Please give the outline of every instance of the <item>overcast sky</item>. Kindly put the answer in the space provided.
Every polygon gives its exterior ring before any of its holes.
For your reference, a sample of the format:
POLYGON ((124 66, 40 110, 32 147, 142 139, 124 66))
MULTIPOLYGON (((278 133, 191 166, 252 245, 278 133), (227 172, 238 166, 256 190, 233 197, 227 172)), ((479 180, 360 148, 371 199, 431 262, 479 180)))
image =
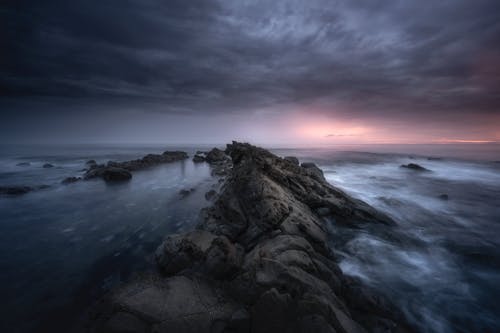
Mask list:
POLYGON ((2 141, 117 142, 225 142, 233 138, 260 143, 319 143, 500 141, 500 0, 444 0, 440 1, 380 0, 336 1, 331 0, 295 1, 175 0, 71 0, 6 1, 0 3, 0 137, 2 141))

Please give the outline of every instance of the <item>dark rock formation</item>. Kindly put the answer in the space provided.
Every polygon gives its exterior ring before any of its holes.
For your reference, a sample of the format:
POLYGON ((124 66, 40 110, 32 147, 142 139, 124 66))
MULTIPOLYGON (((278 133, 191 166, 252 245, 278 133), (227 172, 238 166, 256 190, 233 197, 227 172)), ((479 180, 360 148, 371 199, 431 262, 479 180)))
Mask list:
POLYGON ((13 196, 17 195, 21 195, 25 194, 34 190, 34 188, 33 187, 25 186, 3 186, 1 187, 0 188, 0 194, 5 195, 13 195, 13 196))
POLYGON ((105 168, 102 174, 102 178, 106 181, 120 181, 129 180, 132 178, 132 174, 126 169, 122 168, 110 167, 106 167, 108 168, 105 168))
POLYGON ((32 164, 28 162, 19 162, 21 163, 17 163, 16 166, 29 166, 32 164))
POLYGON ((299 165, 299 161, 297 157, 291 156, 288 156, 284 157, 284 159, 296 165, 299 165))
POLYGON ((95 160, 88 160, 86 163, 86 165, 91 166, 92 165, 96 165, 97 164, 95 160))
POLYGON ((43 168, 52 168, 55 166, 49 163, 45 163, 43 166, 43 168))
POLYGON ((196 163, 201 163, 206 161, 206 157, 205 156, 200 154, 196 154, 193 158, 193 162, 196 163))
POLYGON ((41 185, 37 186, 0 186, 0 195, 15 196, 23 195, 28 193, 34 191, 50 188, 50 186, 48 185, 41 185))
POLYGON ((227 159, 228 158, 224 151, 221 150, 217 148, 214 148, 208 152, 206 156, 206 160, 208 163, 212 163, 221 162, 227 159))
POLYGON ((132 174, 130 172, 146 168, 165 163, 169 163, 181 160, 187 159, 188 155, 184 152, 180 151, 167 151, 162 154, 149 154, 140 159, 122 162, 109 161, 106 165, 97 165, 93 160, 86 162, 89 167, 83 178, 87 180, 95 178, 102 178, 107 181, 117 181, 128 180, 132 178, 132 174))
POLYGON ((192 189, 183 189, 179 191, 179 195, 184 198, 185 197, 186 197, 195 191, 195 188, 190 188, 192 189))
POLYGON ((83 179, 80 177, 69 177, 65 178, 61 183, 64 184, 69 184, 74 183, 83 179))
POLYGON ((446 194, 441 194, 437 197, 440 199, 445 201, 449 200, 449 196, 446 194))
POLYGON ((326 222, 319 214, 354 227, 364 223, 392 224, 390 218, 328 184, 313 165, 299 166, 254 146, 234 142, 225 150, 231 157, 233 166, 214 204, 203 212, 204 219, 197 229, 187 233, 169 236, 156 252, 156 260, 161 274, 142 277, 124 286, 104 299, 92 313, 91 332, 122 332, 125 326, 128 332, 334 332, 341 333, 384 332, 411 332, 398 310, 355 280, 343 275, 329 246, 326 222))
POLYGON ((417 164, 413 163, 408 163, 410 164, 404 165, 399 166, 402 168, 409 169, 414 171, 423 172, 430 172, 430 170, 423 167, 417 164))

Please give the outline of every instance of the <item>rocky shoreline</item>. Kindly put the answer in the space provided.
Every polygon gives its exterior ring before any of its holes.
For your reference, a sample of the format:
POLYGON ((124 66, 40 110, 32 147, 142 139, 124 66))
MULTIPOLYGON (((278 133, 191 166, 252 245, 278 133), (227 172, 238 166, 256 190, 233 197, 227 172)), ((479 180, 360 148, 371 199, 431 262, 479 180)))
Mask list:
POLYGON ((338 259, 328 243, 330 235, 327 229, 339 225, 356 228, 362 225, 376 223, 390 229, 394 222, 362 201, 353 198, 326 182, 320 169, 311 163, 298 164, 298 160, 292 157, 280 158, 263 149, 247 144, 234 142, 225 149, 198 155, 197 162, 209 162, 213 167, 213 173, 222 178, 219 193, 211 193, 212 206, 202 211, 203 219, 196 229, 187 233, 169 236, 157 249, 155 255, 159 273, 145 275, 120 287, 98 302, 90 312, 85 328, 87 332, 336 332, 415 332, 391 303, 353 278, 344 275, 337 264, 338 259))

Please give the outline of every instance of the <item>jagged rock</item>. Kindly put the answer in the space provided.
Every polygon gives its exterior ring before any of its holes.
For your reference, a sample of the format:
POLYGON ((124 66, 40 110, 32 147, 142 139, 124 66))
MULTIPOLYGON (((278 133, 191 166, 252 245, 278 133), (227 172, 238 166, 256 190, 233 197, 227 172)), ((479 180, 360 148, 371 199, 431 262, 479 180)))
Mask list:
POLYGON ((283 160, 286 160, 296 165, 299 165, 299 161, 297 157, 291 156, 287 156, 283 158, 285 159, 283 160))
POLYGON ((86 163, 86 165, 91 166, 92 165, 96 165, 97 164, 95 160, 88 160, 86 163))
POLYGON ((83 179, 80 177, 69 177, 65 178, 61 183, 64 184, 69 184, 74 183, 83 179))
POLYGON ((324 176, 323 171, 319 168, 313 163, 302 163, 301 166, 307 170, 310 174, 318 180, 325 180, 324 176))
POLYGON ((45 163, 43 166, 43 168, 52 168, 55 166, 49 163, 45 163))
POLYGON ((107 181, 115 181, 131 179, 132 175, 130 172, 154 166, 159 164, 175 162, 176 161, 187 159, 188 155, 184 152, 180 151, 167 151, 162 154, 149 154, 140 159, 122 162, 109 161, 106 165, 101 164, 101 165, 96 164, 94 160, 87 161, 89 168, 86 172, 83 178, 86 180, 96 178, 102 178, 107 181))
POLYGON ((417 164, 413 163, 410 163, 406 165, 402 165, 399 167, 409 169, 414 171, 423 172, 430 172, 430 170, 423 167, 417 164))
POLYGON ((246 144, 234 142, 227 147, 226 152, 231 158, 233 166, 213 205, 203 211, 203 222, 193 231, 168 237, 157 250, 155 255, 161 275, 151 279, 132 282, 112 294, 105 304, 110 313, 101 312, 92 327, 101 327, 124 311, 136 317, 132 322, 142 328, 136 321, 147 323, 149 330, 156 332, 319 332, 360 333, 383 331, 388 332, 412 332, 401 315, 378 297, 360 287, 343 274, 337 264, 337 259, 328 244, 329 234, 323 217, 329 217, 339 223, 355 227, 362 223, 392 224, 392 220, 363 202, 352 198, 329 184, 315 171, 317 167, 312 165, 300 166, 278 157, 263 149, 246 144))

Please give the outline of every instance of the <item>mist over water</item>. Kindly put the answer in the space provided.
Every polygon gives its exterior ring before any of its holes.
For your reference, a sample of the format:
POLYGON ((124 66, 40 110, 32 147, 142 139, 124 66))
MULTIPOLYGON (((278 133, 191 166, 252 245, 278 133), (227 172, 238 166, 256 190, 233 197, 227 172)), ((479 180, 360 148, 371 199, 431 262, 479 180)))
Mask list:
POLYGON ((351 152, 299 151, 305 159, 316 161, 324 171, 329 182, 391 216, 397 223, 397 227, 366 226, 358 230, 334 226, 333 245, 341 257, 340 267, 346 274, 358 277, 393 300, 423 332, 495 332, 500 331, 500 265, 500 206, 497 201, 500 196, 500 164, 489 161, 480 161, 474 152, 475 161, 421 156, 351 152), (398 167, 410 163, 416 163, 432 171, 421 173, 398 167), (440 196, 446 194, 448 199, 440 196))
MULTIPOLYGON (((96 298, 142 271, 154 269, 152 254, 165 235, 193 228, 199 220, 199 210, 210 204, 204 197, 205 192, 218 186, 206 164, 195 164, 188 160, 136 172, 129 183, 109 185, 100 180, 61 185, 62 178, 81 174, 87 160, 94 159, 100 164, 110 160, 123 161, 166 150, 186 150, 191 156, 199 147, 81 145, 64 147, 2 146, 0 153, 0 185, 51 185, 47 188, 19 197, 0 197, 0 290, 3 296, 1 332, 65 331, 96 298), (181 198, 179 190, 195 188, 189 196, 181 198), (54 164, 53 168, 42 168, 45 163, 54 164), (17 166, 22 162, 31 163, 27 166, 17 166)), ((325 149, 273 149, 280 156, 295 155, 302 161, 315 161, 325 172, 326 178, 334 185, 390 215, 398 223, 395 228, 373 225, 351 230, 332 223, 332 247, 339 253, 341 269, 347 274, 358 277, 392 299, 425 332, 459 332, 500 331, 500 307, 496 301, 500 296, 500 210, 500 162, 500 154, 495 146, 476 146, 467 148, 383 146, 345 146, 325 149), (398 167, 408 163, 418 163, 433 172, 418 173, 398 167), (439 197, 446 193, 448 201, 439 197)))

